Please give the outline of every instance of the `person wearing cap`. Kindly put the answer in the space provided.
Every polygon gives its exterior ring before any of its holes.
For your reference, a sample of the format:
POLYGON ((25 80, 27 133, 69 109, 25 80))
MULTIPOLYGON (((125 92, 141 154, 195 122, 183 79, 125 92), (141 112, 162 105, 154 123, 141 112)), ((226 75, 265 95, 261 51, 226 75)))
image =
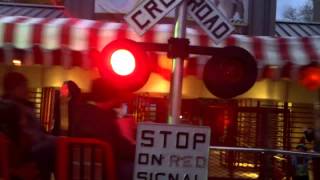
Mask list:
POLYGON ((29 101, 29 96, 28 81, 26 77, 22 74, 18 72, 8 72, 3 79, 3 94, 2 99, 14 102, 21 108, 23 112, 26 116, 26 122, 23 130, 26 135, 30 137, 31 148, 30 157, 36 162, 41 174, 41 179, 43 180, 50 179, 54 168, 55 153, 56 141, 55 137, 48 135, 41 127, 40 120, 36 116, 34 109, 34 104, 29 101))

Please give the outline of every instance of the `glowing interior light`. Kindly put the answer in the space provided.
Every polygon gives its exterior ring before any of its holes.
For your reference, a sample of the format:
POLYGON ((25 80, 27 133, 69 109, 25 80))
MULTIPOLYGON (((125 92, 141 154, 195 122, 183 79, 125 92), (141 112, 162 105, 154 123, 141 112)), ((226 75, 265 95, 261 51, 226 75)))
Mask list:
POLYGON ((22 61, 17 59, 13 59, 12 62, 14 66, 21 66, 22 65, 22 61))
POLYGON ((123 49, 119 49, 114 52, 111 57, 111 65, 114 72, 119 75, 124 76, 130 75, 134 71, 136 66, 135 59, 135 58, 132 53, 127 50, 123 49))

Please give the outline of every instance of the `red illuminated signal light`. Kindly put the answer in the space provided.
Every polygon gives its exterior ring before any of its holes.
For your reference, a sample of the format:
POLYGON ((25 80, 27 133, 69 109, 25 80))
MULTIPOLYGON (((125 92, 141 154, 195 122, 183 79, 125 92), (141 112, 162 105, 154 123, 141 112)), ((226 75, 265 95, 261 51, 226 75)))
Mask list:
POLYGON ((147 81, 151 73, 151 68, 150 61, 147 55, 142 47, 135 42, 131 40, 125 39, 120 39, 112 42, 105 47, 102 52, 100 58, 98 62, 98 66, 100 73, 107 83, 117 89, 121 91, 135 91, 141 88, 147 81))
POLYGON ((318 90, 320 87, 320 67, 316 65, 311 64, 301 69, 299 78, 300 76, 299 82, 305 87, 309 90, 312 91, 318 90))
POLYGON ((131 75, 129 74, 133 73, 136 66, 135 58, 131 52, 127 50, 123 49, 118 49, 120 50, 116 50, 111 56, 111 60, 110 61, 113 71, 119 75, 124 76, 131 75))

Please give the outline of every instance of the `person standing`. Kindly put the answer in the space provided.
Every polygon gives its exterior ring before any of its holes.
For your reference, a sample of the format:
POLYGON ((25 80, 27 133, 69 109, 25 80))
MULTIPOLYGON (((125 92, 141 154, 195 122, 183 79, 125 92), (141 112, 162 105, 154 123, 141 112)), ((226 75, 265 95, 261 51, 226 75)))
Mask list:
POLYGON ((40 170, 41 178, 42 180, 46 180, 51 178, 51 174, 54 168, 55 154, 55 147, 56 138, 45 133, 42 129, 40 124, 40 120, 36 117, 33 103, 29 101, 29 96, 28 81, 26 77, 22 74, 17 72, 10 72, 5 75, 3 81, 3 89, 4 93, 2 99, 11 101, 19 105, 26 116, 26 122, 23 131, 30 137, 31 149, 30 156, 37 164, 38 169, 40 170))
POLYGON ((117 91, 107 84, 103 78, 94 79, 91 88, 91 92, 87 96, 83 95, 82 100, 75 103, 69 108, 69 117, 74 118, 71 120, 72 124, 70 131, 72 136, 78 137, 95 138, 111 144, 115 156, 118 179, 129 180, 133 178, 133 166, 135 151, 135 144, 124 136, 119 126, 118 115, 114 108, 119 107, 120 101, 119 102, 120 96, 117 95, 117 91))
MULTIPOLYGON (((310 158, 301 156, 294 155, 293 157, 292 155, 292 160, 293 176, 293 180, 309 180, 309 176, 308 167, 310 158)), ((302 138, 296 148, 298 152, 307 152, 308 149, 307 148, 305 145, 305 141, 304 138, 302 138)))

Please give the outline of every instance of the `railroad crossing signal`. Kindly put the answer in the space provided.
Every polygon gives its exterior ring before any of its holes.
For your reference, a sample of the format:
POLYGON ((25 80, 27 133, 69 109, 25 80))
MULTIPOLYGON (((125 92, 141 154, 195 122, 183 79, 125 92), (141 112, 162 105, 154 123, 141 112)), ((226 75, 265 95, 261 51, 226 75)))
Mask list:
POLYGON ((242 94, 251 88, 255 83, 257 76, 257 65, 255 59, 249 52, 242 48, 233 46, 231 47, 219 48, 195 46, 189 46, 187 39, 179 39, 171 38, 167 44, 153 43, 135 42, 131 40, 124 39, 114 41, 107 45, 102 52, 99 64, 99 69, 102 75, 109 84, 121 91, 135 91, 141 88, 147 81, 151 72, 151 65, 150 60, 146 52, 151 51, 167 52, 172 58, 189 56, 189 54, 208 55, 212 56, 211 58, 204 67, 203 78, 204 83, 208 90, 214 95, 220 98, 228 99, 242 94))
MULTIPOLYGON (((203 76, 204 83, 208 90, 215 96, 226 99, 234 97, 243 93, 250 89, 256 81, 257 75, 257 65, 255 60, 250 53, 243 49, 238 47, 215 48, 211 47, 189 46, 189 40, 184 38, 170 38, 167 44, 151 43, 136 42, 126 39, 113 41, 103 49, 99 63, 99 68, 100 72, 107 82, 115 88, 124 91, 135 91, 141 88, 147 81, 151 73, 151 64, 145 51, 158 51, 167 52, 169 58, 176 58, 187 59, 189 54, 208 55, 213 56, 205 66, 203 76)), ((188 12, 216 43, 225 38, 233 31, 233 27, 217 8, 212 5, 208 0, 190 0, 185 6, 188 12)), ((175 7, 180 4, 181 0, 145 0, 139 4, 136 8, 125 17, 128 23, 140 34, 144 33, 175 7)))
MULTIPOLYGON (((195 21, 207 34, 215 43, 219 43, 233 32, 235 28, 223 14, 208 0, 190 0, 187 5, 188 13, 195 21)), ((135 9, 125 16, 125 19, 130 26, 140 35, 142 35, 149 29, 153 26, 165 16, 173 9, 177 7, 183 0, 143 0, 135 9)))

